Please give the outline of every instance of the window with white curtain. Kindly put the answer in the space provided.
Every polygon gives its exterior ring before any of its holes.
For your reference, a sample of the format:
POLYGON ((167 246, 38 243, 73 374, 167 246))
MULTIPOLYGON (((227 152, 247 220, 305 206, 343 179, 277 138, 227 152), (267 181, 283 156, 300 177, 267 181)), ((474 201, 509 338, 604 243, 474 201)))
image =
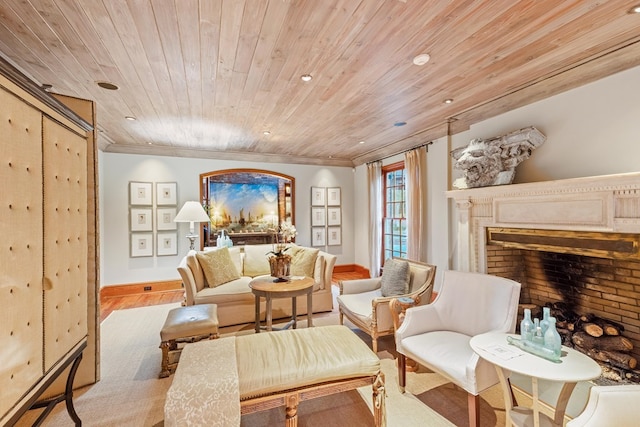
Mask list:
POLYGON ((383 259, 395 257, 403 258, 407 258, 407 231, 406 208, 406 194, 405 185, 406 179, 404 162, 399 162, 382 167, 384 188, 383 211, 383 233, 382 237, 383 259))

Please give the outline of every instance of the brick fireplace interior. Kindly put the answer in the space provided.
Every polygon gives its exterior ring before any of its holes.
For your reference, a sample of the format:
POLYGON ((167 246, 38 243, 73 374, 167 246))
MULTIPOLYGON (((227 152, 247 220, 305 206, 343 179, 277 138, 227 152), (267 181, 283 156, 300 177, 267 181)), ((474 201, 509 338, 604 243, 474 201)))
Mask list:
POLYGON ((623 335, 633 343, 634 347, 631 353, 640 360, 640 288, 640 261, 619 260, 564 253, 557 253, 535 250, 509 248, 489 243, 486 248, 487 262, 487 273, 518 280, 522 285, 520 303, 541 306, 550 305, 555 302, 566 302, 578 314, 593 314, 601 318, 613 321, 624 326, 623 335))

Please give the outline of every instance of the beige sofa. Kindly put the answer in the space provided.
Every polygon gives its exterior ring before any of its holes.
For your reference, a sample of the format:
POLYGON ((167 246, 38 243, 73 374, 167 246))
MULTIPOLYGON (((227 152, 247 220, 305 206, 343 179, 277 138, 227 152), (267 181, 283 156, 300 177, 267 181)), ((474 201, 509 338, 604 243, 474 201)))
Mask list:
MULTIPOLYGON (((213 287, 208 285, 203 269, 198 259, 196 251, 190 251, 182 260, 177 269, 181 276, 185 290, 185 305, 204 304, 217 304, 219 327, 255 322, 255 298, 251 291, 249 284, 254 277, 270 274, 267 253, 273 249, 272 244, 260 245, 235 246, 229 249, 232 261, 241 277, 226 283, 213 287)), ((331 284, 333 270, 336 260, 336 256, 318 250, 313 267, 313 277, 315 281, 313 296, 313 313, 331 311, 333 307, 331 284)), ((291 316, 291 298, 284 298, 272 300, 272 312, 274 320, 291 316)), ((303 315, 307 313, 307 304, 306 297, 297 297, 297 315, 303 315)), ((265 319, 265 301, 261 300, 261 320, 265 319)), ((302 247, 293 246, 292 251, 302 247)), ((311 247, 305 249, 314 251, 311 247)))

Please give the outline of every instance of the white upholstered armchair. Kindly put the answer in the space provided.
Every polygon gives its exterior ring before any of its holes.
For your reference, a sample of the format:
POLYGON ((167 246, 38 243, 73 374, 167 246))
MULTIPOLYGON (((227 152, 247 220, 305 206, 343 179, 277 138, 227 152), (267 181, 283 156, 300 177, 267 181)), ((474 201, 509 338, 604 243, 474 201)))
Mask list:
POLYGON ((626 427, 637 426, 640 422, 640 389, 640 384, 628 385, 594 386, 591 388, 587 404, 583 412, 578 416, 572 420, 566 423, 566 427, 626 427))
MULTIPOLYGON (((382 277, 365 279, 345 280, 339 282, 340 294, 337 298, 341 325, 345 317, 355 325, 372 337, 372 350, 377 353, 377 339, 382 336, 390 335, 394 333, 393 319, 389 308, 389 301, 394 298, 409 297, 414 300, 418 299, 420 304, 426 304, 430 302, 436 268, 435 266, 414 261, 406 260, 394 260, 408 263, 409 275, 408 284, 402 292, 398 291, 395 295, 386 296, 382 288, 382 277)), ((388 265, 391 261, 387 261, 384 265, 388 265)))
POLYGON ((400 387, 403 392, 406 382, 406 357, 440 374, 468 392, 469 425, 473 427, 479 425, 479 393, 499 382, 494 366, 479 357, 470 347, 469 342, 473 336, 492 331, 509 333, 515 330, 520 290, 520 284, 512 280, 487 274, 452 271, 444 271, 443 281, 437 297, 431 304, 407 309, 403 322, 396 332, 395 337, 398 354, 398 372, 400 387))

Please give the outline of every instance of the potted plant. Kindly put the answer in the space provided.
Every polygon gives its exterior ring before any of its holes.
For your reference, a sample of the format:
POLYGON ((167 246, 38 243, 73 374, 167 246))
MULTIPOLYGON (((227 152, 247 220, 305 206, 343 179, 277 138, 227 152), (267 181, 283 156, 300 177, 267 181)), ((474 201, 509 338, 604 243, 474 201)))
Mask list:
POLYGON ((289 280, 290 270, 291 256, 284 253, 289 249, 291 241, 297 234, 295 226, 287 222, 282 222, 278 228, 279 229, 273 231, 275 244, 274 242, 273 250, 267 253, 269 260, 271 275, 277 279, 274 281, 283 282, 289 280))

